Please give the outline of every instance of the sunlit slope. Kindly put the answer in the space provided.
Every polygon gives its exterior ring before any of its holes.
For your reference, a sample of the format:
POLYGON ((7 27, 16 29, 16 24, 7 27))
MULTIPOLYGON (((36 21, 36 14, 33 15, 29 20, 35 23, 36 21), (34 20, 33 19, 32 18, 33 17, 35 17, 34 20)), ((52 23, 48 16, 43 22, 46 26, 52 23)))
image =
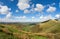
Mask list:
POLYGON ((60 32, 60 21, 53 20, 49 20, 49 21, 39 24, 40 26, 41 31, 44 32, 49 32, 56 33, 60 32))
POLYGON ((20 26, 17 27, 21 29, 24 31, 36 33, 42 32, 46 32, 49 33, 47 32, 54 33, 59 33, 60 31, 60 21, 54 20, 49 20, 41 23, 31 24, 27 25, 29 24, 20 26))
POLYGON ((3 25, 5 24, 0 24, 0 39, 47 39, 47 37, 41 36, 36 35, 35 37, 35 34, 21 30, 18 28, 16 27, 18 26, 10 25, 5 25, 7 24, 3 25))
POLYGON ((14 24, 0 24, 0 38, 3 39, 49 39, 47 38, 52 39, 60 39, 60 21, 53 20, 49 20, 41 23, 31 24, 16 24, 18 23, 14 24))

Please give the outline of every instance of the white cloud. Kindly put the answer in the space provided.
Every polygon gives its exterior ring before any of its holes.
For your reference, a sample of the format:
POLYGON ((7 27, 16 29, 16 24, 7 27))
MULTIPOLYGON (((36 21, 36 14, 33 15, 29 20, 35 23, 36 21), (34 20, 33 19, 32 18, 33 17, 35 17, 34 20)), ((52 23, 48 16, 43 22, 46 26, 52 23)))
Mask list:
POLYGON ((19 0, 18 4, 17 5, 20 10, 24 10, 30 7, 29 2, 28 4, 29 0, 19 0))
POLYGON ((52 7, 50 6, 47 10, 47 12, 52 12, 56 11, 56 7, 52 7))
POLYGON ((19 0, 18 4, 17 5, 20 10, 24 10, 24 13, 30 13, 28 12, 32 13, 36 12, 34 11, 41 12, 45 9, 44 8, 46 7, 41 4, 36 4, 36 7, 34 9, 34 3, 31 7, 29 3, 31 1, 29 0, 19 0), (30 8, 30 10, 27 9, 30 8))
POLYGON ((19 2, 25 3, 29 3, 30 0, 19 0, 19 2))
POLYGON ((54 17, 59 18, 60 18, 60 14, 58 14, 54 17))
POLYGON ((4 19, 10 18, 11 17, 11 13, 10 10, 12 9, 7 7, 9 6, 1 5, 0 6, 0 14, 5 14, 6 15, 4 19))
POLYGON ((19 10, 16 10, 16 12, 19 12, 19 10))
POLYGON ((13 19, 9 18, 10 16, 11 18, 11 14, 8 14, 7 17, 3 18, 0 18, 0 22, 27 22, 27 18, 26 20, 27 17, 25 16, 21 16, 15 17, 14 15, 13 19))
POLYGON ((5 18, 10 18, 11 16, 11 12, 9 12, 6 16, 5 18))
POLYGON ((40 20, 41 22, 49 20, 48 16, 40 16, 40 20))
POLYGON ((31 10, 30 8, 30 13, 35 13, 35 10, 34 5, 33 3, 31 7, 30 6, 31 10))
POLYGON ((7 7, 9 6, 6 6, 0 5, 0 14, 8 14, 10 12, 10 8, 7 7))
POLYGON ((28 17, 24 16, 18 16, 13 18, 20 19, 26 19, 28 17))
POLYGON ((11 8, 8 9, 11 10, 11 8))
POLYGON ((35 19, 34 15, 33 17, 32 15, 32 21, 36 20, 35 19))
POLYGON ((25 11, 24 9, 24 13, 29 13, 30 11, 26 9, 25 11))
POLYGON ((6 15, 5 18, 0 18, 0 22, 8 22, 9 21, 10 23, 10 19, 9 18, 11 17, 11 13, 10 10, 12 9, 5 5, 0 5, 0 14, 5 14, 6 15))
POLYGON ((43 16, 44 15, 40 16, 40 19, 44 18, 43 17, 43 16))
POLYGON ((34 15, 33 17, 32 15, 32 19, 35 19, 34 15))
POLYGON ((16 20, 5 18, 0 18, 0 22, 18 22, 20 21, 16 20))
POLYGON ((46 15, 48 16, 40 16, 40 22, 46 21, 51 19, 52 20, 56 19, 50 15, 46 15))
POLYGON ((40 11, 44 10, 44 6, 41 4, 36 4, 36 5, 35 11, 42 12, 40 11))
POLYGON ((20 18, 25 19, 27 17, 25 16, 20 16, 20 18))

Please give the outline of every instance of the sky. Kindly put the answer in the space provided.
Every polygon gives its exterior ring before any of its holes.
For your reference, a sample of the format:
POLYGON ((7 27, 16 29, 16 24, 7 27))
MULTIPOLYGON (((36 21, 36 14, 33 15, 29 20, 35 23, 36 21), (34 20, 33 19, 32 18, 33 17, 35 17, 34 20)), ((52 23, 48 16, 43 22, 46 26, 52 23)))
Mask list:
POLYGON ((60 0, 0 0, 0 22, 40 22, 45 21, 51 19, 53 20, 57 18, 60 18, 60 0))

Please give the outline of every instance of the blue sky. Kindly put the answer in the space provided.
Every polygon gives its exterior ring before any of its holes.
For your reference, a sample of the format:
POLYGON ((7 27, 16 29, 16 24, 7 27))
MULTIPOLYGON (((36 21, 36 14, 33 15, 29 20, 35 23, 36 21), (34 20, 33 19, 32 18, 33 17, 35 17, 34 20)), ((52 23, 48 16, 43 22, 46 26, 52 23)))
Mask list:
POLYGON ((45 21, 51 19, 59 18, 60 16, 60 0, 0 0, 0 22, 38 22, 45 21))

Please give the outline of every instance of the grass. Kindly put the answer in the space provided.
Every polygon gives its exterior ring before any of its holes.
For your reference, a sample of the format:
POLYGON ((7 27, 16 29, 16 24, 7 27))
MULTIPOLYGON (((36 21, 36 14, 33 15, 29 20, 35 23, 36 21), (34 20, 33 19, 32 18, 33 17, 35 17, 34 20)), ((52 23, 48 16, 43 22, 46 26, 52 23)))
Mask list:
POLYGON ((34 36, 34 39, 48 39, 46 37, 40 36, 34 36))
POLYGON ((7 35, 6 33, 2 32, 0 32, 0 39, 18 39, 18 38, 12 35, 7 35))
MULTIPOLYGON (((24 35, 27 35, 27 36, 25 36, 25 37, 27 37, 27 38, 34 38, 34 39, 43 39, 44 37, 43 36, 33 36, 33 37, 29 37, 29 35, 23 32, 20 32, 16 27, 10 26, 9 25, 3 25, 1 26, 0 24, 0 28, 3 28, 2 26, 4 26, 4 28, 7 28, 9 30, 9 32, 12 32, 12 34, 15 33, 15 35, 9 35, 6 33, 5 32, 2 32, 0 31, 0 39, 20 39, 20 38, 18 38, 18 36, 22 36, 21 39, 24 39, 24 35), (17 35, 19 35, 17 36, 17 35), (28 37, 27 36, 28 36, 28 37)), ((26 28, 25 28, 26 29, 26 28)))
MULTIPOLYGON (((21 24, 19 25, 18 24, 7 24, 6 26, 5 24, 0 24, 0 39, 24 39, 25 38, 28 39, 29 37, 30 39, 48 39, 48 36, 41 36, 41 35, 31 35, 35 33, 41 33, 41 32, 44 32, 44 33, 53 33, 53 34, 60 33, 60 22, 58 21, 57 23, 55 20, 53 21, 53 20, 51 20, 47 22, 41 23, 40 24, 35 24, 35 25, 28 25, 27 23, 26 25, 21 25, 21 24), (12 35, 9 34, 7 34, 7 32, 11 32, 12 33, 12 35), (31 32, 30 34, 28 32, 31 32), (18 29, 21 28, 21 29, 18 29), (5 29, 7 29, 5 30, 5 29), (6 32, 6 31, 8 31, 6 32), (24 32, 24 31, 26 31, 24 32), (31 34, 31 33, 33 33, 31 34), (16 25, 17 25, 17 26, 16 25), (19 26, 20 26, 20 27, 19 26), (2 31, 1 31, 2 30, 2 31), (3 30, 4 30, 4 31, 3 30), (34 32, 33 32, 34 31, 34 32), (39 31, 39 32, 38 31, 39 31), (27 33, 26 33, 27 32, 27 33)), ((56 39, 58 39, 58 38, 60 35, 57 35, 56 39)))

